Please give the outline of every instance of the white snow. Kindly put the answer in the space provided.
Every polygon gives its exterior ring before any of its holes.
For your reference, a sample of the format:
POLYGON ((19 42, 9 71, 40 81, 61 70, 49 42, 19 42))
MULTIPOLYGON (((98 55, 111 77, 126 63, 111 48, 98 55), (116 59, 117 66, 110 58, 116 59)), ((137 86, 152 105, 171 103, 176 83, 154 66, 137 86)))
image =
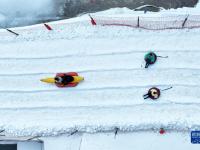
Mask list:
POLYGON ((110 133, 82 134, 77 134, 72 136, 66 135, 64 135, 57 137, 42 138, 44 141, 44 149, 47 150, 53 150, 56 148, 60 150, 67 150, 65 149, 72 150, 125 150, 123 149, 130 150, 134 149, 139 150, 153 150, 157 149, 168 150, 171 146, 175 149, 181 149, 188 150, 186 149, 198 150, 200 145, 196 144, 191 144, 190 141, 190 134, 187 132, 167 132, 166 134, 162 135, 154 131, 150 131, 152 132, 146 132, 124 133, 118 133, 116 137, 114 133, 110 133))
MULTIPOLYGON (((199 92, 200 88, 200 80, 199 61, 200 53, 199 49, 200 29, 167 30, 161 31, 150 31, 125 27, 117 27, 111 26, 107 27, 91 25, 88 16, 83 16, 67 20, 49 23, 53 27, 54 31, 47 31, 43 25, 39 25, 21 28, 13 28, 13 30, 21 35, 17 37, 3 30, 0 31, 0 99, 1 103, 0 108, 0 129, 5 130, 5 132, 14 135, 40 135, 44 136, 70 132, 77 130, 81 132, 101 132, 110 131, 117 127, 122 131, 157 130, 163 127, 169 130, 188 131, 195 129, 200 129, 200 96, 199 92), (60 89, 53 85, 45 84, 40 82, 41 78, 54 76, 58 72, 69 72, 75 71, 85 78, 84 82, 80 83, 77 87, 60 89), (142 68, 144 54, 151 50, 155 51, 158 55, 169 56, 168 60, 159 58, 157 63, 148 69, 142 68), (158 101, 144 100, 142 96, 148 91, 151 86, 156 86, 162 89, 173 86, 172 90, 163 92, 161 97, 158 101)), ((122 13, 117 9, 113 9, 111 14, 120 17, 122 13)), ((95 15, 108 16, 110 11, 106 11, 95 15)), ((127 16, 134 15, 128 10, 124 8, 121 12, 127 12, 127 16)))

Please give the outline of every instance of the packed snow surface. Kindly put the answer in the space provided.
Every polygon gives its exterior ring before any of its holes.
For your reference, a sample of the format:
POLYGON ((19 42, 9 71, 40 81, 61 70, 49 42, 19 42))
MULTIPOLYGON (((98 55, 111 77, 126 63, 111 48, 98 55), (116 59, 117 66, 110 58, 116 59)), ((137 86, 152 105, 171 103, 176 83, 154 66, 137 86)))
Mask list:
MULTIPOLYGON (((117 127, 124 131, 133 131, 159 129, 163 127, 170 130, 186 131, 196 129, 200 129, 200 91, 200 47, 199 43, 200 35, 200 29, 167 30, 159 31, 150 31, 126 27, 112 26, 91 26, 89 16, 83 16, 67 20, 49 23, 54 30, 49 32, 43 25, 38 25, 20 28, 14 28, 13 30, 21 35, 17 36, 0 29, 0 99, 1 103, 0 108, 0 129, 4 130, 8 133, 15 135, 52 135, 77 130, 81 132, 92 132, 109 131, 113 130, 117 127), (54 85, 47 84, 40 82, 40 78, 52 77, 59 72, 70 72, 72 71, 77 72, 86 79, 75 88, 58 88, 54 85), (173 86, 171 90, 163 92, 159 101, 143 100, 143 94, 147 93, 148 89, 155 86, 161 89, 163 89, 173 86), (170 57, 166 59, 158 58, 158 63, 144 70, 144 55, 149 51, 153 51, 161 56, 166 56, 170 57)), ((105 16, 109 15, 109 10, 100 14, 105 16)), ((118 8, 116 16, 121 15, 118 8)), ((127 15, 130 15, 127 9, 127 15)))

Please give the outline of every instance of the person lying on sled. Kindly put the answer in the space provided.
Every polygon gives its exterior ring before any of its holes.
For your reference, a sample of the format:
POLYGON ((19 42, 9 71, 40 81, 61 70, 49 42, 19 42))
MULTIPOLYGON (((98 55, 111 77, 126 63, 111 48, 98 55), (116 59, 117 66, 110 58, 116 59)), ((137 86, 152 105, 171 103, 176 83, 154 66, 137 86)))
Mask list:
POLYGON ((54 79, 56 86, 61 87, 74 87, 78 85, 79 83, 80 82, 84 80, 85 79, 77 74, 79 73, 73 72, 69 72, 67 73, 57 73, 55 78, 54 79))
POLYGON ((80 82, 84 80, 84 77, 79 76, 78 73, 74 72, 70 72, 66 73, 57 73, 55 77, 51 78, 51 77, 49 78, 41 79, 42 82, 55 84, 56 86, 61 88, 66 87, 73 87, 77 86, 80 82))
POLYGON ((55 79, 55 83, 57 84, 64 85, 64 86, 69 84, 70 83, 74 81, 74 77, 70 75, 65 75, 61 76, 56 76, 55 79))

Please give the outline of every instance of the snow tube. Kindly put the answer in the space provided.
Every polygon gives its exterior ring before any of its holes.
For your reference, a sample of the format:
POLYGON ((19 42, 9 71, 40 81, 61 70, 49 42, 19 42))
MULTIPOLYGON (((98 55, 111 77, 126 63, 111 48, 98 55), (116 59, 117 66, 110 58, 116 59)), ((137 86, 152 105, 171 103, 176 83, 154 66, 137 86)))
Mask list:
POLYGON ((149 98, 153 100, 157 100, 160 96, 161 94, 160 89, 159 89, 155 87, 151 87, 153 88, 149 89, 148 93, 143 96, 145 98, 143 99, 148 99, 149 98))

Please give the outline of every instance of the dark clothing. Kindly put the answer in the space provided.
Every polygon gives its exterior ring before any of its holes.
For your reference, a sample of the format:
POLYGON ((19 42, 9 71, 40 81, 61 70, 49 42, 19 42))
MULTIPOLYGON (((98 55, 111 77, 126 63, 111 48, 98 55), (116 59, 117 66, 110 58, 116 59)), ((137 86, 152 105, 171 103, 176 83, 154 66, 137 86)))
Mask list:
POLYGON ((55 78, 56 82, 56 83, 65 85, 69 84, 69 83, 74 81, 74 80, 73 76, 67 75, 63 75, 65 76, 60 76, 55 78))
POLYGON ((63 81, 61 82, 65 85, 66 85, 71 82, 74 81, 74 78, 71 76, 66 75, 62 77, 63 81))

